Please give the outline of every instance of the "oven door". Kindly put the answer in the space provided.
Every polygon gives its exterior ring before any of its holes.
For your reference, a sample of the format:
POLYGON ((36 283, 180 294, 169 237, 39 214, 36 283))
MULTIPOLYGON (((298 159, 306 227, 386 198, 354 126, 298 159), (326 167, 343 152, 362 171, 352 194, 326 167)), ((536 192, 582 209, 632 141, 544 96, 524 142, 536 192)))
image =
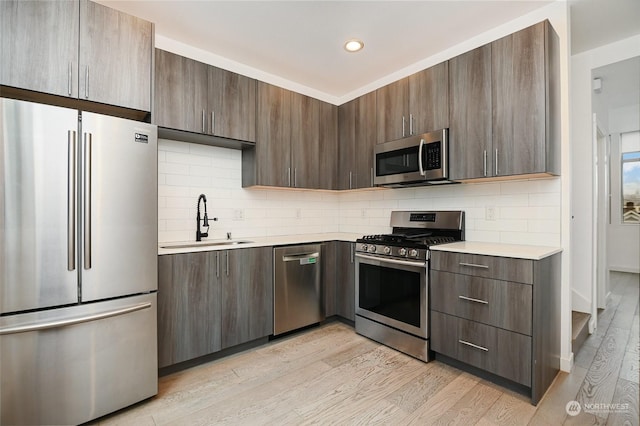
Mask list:
POLYGON ((369 319, 425 339, 429 338, 428 325, 428 285, 427 262, 423 261, 400 260, 378 257, 366 254, 356 253, 356 314, 369 319))

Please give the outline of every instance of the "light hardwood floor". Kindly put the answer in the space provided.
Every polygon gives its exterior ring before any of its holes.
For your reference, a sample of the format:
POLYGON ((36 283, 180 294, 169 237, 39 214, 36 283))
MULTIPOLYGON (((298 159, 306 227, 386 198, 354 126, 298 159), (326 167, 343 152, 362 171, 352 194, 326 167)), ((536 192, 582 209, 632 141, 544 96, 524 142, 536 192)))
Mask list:
POLYGON ((585 424, 638 425, 638 274, 612 274, 612 294, 609 305, 599 316, 599 326, 577 355, 572 373, 560 373, 538 407, 531 406, 528 398, 437 361, 424 363, 355 334, 353 329, 341 323, 335 322, 271 342, 267 345, 160 378, 158 396, 95 422, 106 425, 252 425, 365 424, 408 425, 412 424, 499 425, 540 425, 585 424), (594 414, 583 411, 576 417, 568 416, 564 406, 573 399, 583 404, 625 404, 616 412, 601 410, 594 414))

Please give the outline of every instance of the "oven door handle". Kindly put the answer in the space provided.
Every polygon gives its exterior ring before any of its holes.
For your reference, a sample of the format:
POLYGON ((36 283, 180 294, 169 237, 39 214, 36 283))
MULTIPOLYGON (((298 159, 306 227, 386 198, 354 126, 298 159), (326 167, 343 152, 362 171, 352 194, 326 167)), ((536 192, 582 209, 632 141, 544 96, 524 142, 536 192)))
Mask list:
POLYGON ((427 267, 427 262, 411 261, 407 261, 388 258, 384 258, 371 256, 358 253, 356 253, 356 257, 363 259, 377 261, 383 263, 393 264, 405 266, 420 267, 427 267))

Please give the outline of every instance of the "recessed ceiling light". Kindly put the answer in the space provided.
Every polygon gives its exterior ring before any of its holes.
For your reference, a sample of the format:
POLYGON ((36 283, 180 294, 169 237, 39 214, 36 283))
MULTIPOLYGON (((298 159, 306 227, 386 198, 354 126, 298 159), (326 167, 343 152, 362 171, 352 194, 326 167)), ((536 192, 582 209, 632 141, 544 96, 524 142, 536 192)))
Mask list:
POLYGON ((357 52, 361 50, 364 46, 364 43, 360 40, 356 39, 352 39, 347 41, 344 45, 344 49, 349 52, 357 52))

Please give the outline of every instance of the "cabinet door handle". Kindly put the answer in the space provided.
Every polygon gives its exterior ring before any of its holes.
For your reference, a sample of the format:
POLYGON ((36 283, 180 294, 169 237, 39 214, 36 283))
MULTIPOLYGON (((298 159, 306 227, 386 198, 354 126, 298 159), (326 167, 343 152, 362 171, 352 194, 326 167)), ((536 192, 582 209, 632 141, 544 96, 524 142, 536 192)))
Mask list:
POLYGON ((294 168, 294 185, 293 183, 294 188, 297 188, 297 168, 294 168))
POLYGON ((202 113, 202 132, 203 134, 206 133, 205 128, 205 111, 203 108, 202 113))
POLYGON ((489 269, 489 266, 485 265, 473 264, 472 263, 460 262, 459 265, 462 266, 472 267, 485 269, 489 269))
POLYGON ((354 251, 354 243, 350 243, 350 247, 351 263, 353 264, 355 260, 354 251))
POLYGON ((370 170, 371 180, 370 187, 374 187, 374 169, 372 166, 370 170))
POLYGON ((352 174, 353 174, 351 170, 349 173, 349 189, 353 189, 352 180, 352 174))
POLYGON ((488 348, 483 347, 463 340, 459 340, 459 343, 487 352, 489 351, 488 348))
POLYGON ((405 137, 405 117, 403 114, 402 119, 402 137, 405 137))
POLYGON ((85 98, 88 99, 89 97, 89 67, 87 64, 85 72, 85 98))
POLYGON ((226 275, 228 278, 229 274, 229 255, 228 251, 225 252, 226 258, 226 275))
POLYGON ((220 266, 219 252, 216 252, 216 278, 219 278, 220 274, 219 275, 220 271, 219 265, 220 266))
POLYGON ((211 114, 211 134, 215 134, 215 111, 212 111, 211 114))
POLYGON ((458 295, 459 299, 461 299, 477 303, 486 304, 489 302, 484 300, 472 298, 461 295, 458 295))
POLYGON ((288 167, 288 172, 287 170, 288 178, 288 182, 287 186, 290 187, 291 187, 291 169, 292 168, 288 167))
POLYGON ((409 134, 411 137, 414 133, 413 125, 413 121, 414 119, 412 114, 410 114, 409 126, 410 128, 409 134))
POLYGON ((497 176, 499 175, 498 158, 498 149, 496 149, 495 152, 495 175, 497 176))
POLYGON ((487 177, 487 150, 485 149, 483 153, 483 173, 484 177, 487 177))

